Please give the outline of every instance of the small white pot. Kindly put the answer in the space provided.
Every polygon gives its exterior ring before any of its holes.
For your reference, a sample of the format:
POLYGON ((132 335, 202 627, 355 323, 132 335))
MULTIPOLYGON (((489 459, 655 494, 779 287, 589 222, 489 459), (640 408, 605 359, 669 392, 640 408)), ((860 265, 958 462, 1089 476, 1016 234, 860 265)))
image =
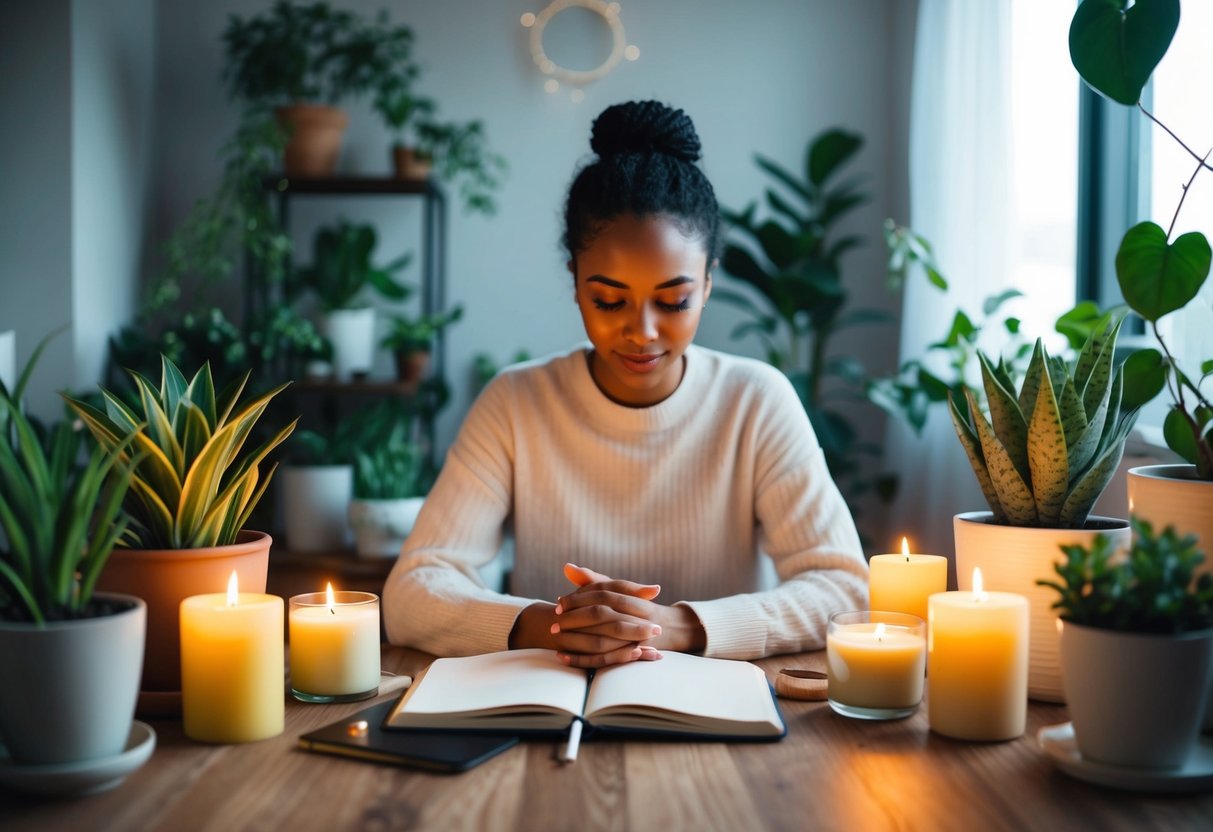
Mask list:
POLYGON ((325 466, 291 466, 282 468, 282 507, 287 547, 294 552, 335 552, 348 548, 350 541, 347 513, 353 490, 353 467, 349 465, 329 465, 325 466))
POLYGON ((1154 768, 1173 768, 1183 765, 1196 745, 1213 665, 1213 629, 1178 635, 1130 633, 1087 627, 1063 621, 1060 640, 1066 697, 1078 747, 1084 757, 1115 765, 1154 768))
POLYGON ((397 557, 405 539, 411 531, 424 501, 424 497, 398 499, 354 499, 349 506, 349 523, 354 532, 358 556, 369 558, 397 557))
POLYGON ((325 333, 333 347, 333 364, 337 380, 345 381, 369 373, 373 365, 375 342, 375 308, 368 307, 359 309, 329 311, 324 318, 325 333))
POLYGON ((113 614, 77 620, 50 622, 44 628, 28 623, 0 621, 0 666, 3 670, 3 681, 0 685, 0 735, 12 758, 22 764, 63 764, 115 756, 124 750, 132 725, 142 668, 146 625, 146 605, 140 598, 113 593, 94 593, 94 600, 112 604, 119 610, 113 614))
POLYGON ((973 568, 981 567, 985 590, 1011 592, 1025 596, 1030 604, 1028 697, 1042 701, 1065 702, 1058 646, 1057 613, 1051 606, 1058 599, 1055 590, 1035 584, 1039 579, 1058 580, 1053 567, 1065 558, 1059 546, 1078 544, 1090 547, 1096 535, 1102 533, 1112 538, 1117 550, 1127 550, 1131 541, 1128 521, 1096 516, 1089 517, 1086 529, 1059 529, 1020 527, 993 524, 990 511, 964 513, 954 516, 954 530, 958 587, 962 590, 971 590, 973 568))

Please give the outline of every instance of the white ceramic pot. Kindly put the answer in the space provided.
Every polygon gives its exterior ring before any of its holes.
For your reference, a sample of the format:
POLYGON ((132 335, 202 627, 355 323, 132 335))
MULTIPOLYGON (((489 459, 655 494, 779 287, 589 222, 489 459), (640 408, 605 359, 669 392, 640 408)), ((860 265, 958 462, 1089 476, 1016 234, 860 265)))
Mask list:
POLYGON ((1127 550, 1131 541, 1128 521, 1096 516, 1089 517, 1086 529, 1057 529, 1018 527, 993 524, 990 511, 962 513, 953 517, 958 588, 962 590, 971 590, 973 568, 981 567, 985 590, 1010 592, 1026 596, 1030 606, 1028 696, 1033 699, 1051 702, 1065 702, 1058 646, 1057 614, 1051 605, 1058 599, 1055 590, 1035 584, 1040 579, 1058 579, 1053 567, 1065 557, 1059 546, 1077 544, 1089 547, 1098 533, 1113 537, 1117 549, 1127 550))
POLYGON ((1198 737, 1208 687, 1213 673, 1213 629, 1178 635, 1127 633, 1062 622, 1060 641, 1066 697, 1078 747, 1084 757, 1115 765, 1143 768, 1174 768, 1183 765, 1190 755, 1198 737))
POLYGON ((280 473, 282 480, 281 498, 287 548, 296 553, 335 552, 349 548, 350 540, 347 513, 353 490, 353 467, 349 465, 331 465, 327 466, 285 466, 280 473))
POLYGON ((0 685, 0 735, 12 759, 24 764, 63 764, 120 755, 130 735, 142 669, 146 623, 146 604, 134 596, 95 592, 93 600, 114 605, 116 612, 98 617, 48 623, 45 627, 0 620, 0 666, 3 670, 3 681, 0 685))
POLYGON ((333 347, 333 368, 338 380, 345 381, 369 373, 373 365, 375 342, 375 308, 368 307, 359 309, 337 310, 327 313, 324 320, 325 333, 333 347))
POLYGON ((397 557, 405 539, 411 531, 424 501, 424 497, 400 499, 354 499, 349 506, 349 523, 354 533, 358 556, 369 558, 397 557))

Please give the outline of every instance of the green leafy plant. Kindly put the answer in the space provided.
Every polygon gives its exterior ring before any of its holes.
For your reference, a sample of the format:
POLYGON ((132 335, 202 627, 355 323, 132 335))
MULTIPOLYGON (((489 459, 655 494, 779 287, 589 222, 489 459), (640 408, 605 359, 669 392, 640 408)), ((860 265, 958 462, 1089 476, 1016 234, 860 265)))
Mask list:
POLYGON ((1198 478, 1213 481, 1213 403, 1201 386, 1213 373, 1213 358, 1201 361, 1198 378, 1182 370, 1159 332, 1158 320, 1192 302, 1208 278, 1213 254, 1206 236, 1197 230, 1171 238, 1184 200, 1197 174, 1210 166, 1207 152, 1202 158, 1153 116, 1141 103, 1142 91, 1169 48, 1179 23, 1180 7, 1178 0, 1139 0, 1129 9, 1123 0, 1086 0, 1076 9, 1069 32, 1069 48, 1073 65, 1087 85, 1114 102, 1139 108, 1145 116, 1157 123, 1192 156, 1196 164, 1167 230, 1152 221, 1139 222, 1124 234, 1115 261, 1118 282, 1127 304, 1148 323, 1160 349, 1143 350, 1128 369, 1126 382, 1143 391, 1168 389, 1172 403, 1163 425, 1167 445, 1196 468, 1198 478))
POLYGON ((1118 631, 1173 634, 1213 628, 1213 575, 1207 572, 1196 578, 1196 568, 1205 560, 1192 535, 1180 537, 1171 526, 1157 534, 1147 521, 1132 518, 1133 542, 1126 558, 1117 558, 1112 542, 1105 535, 1097 535, 1090 550, 1080 545, 1061 546, 1067 558, 1053 567, 1061 580, 1038 580, 1038 584, 1055 589, 1060 598, 1052 605, 1066 621, 1081 625, 1118 631))
POLYGON ((997 524, 1057 528, 1083 528, 1091 508, 1115 472, 1138 411, 1122 409, 1122 373, 1112 362, 1121 322, 1108 316, 1086 343, 1072 368, 1061 359, 1051 359, 1039 338, 1018 394, 1010 371, 1001 359, 995 364, 979 351, 983 384, 990 413, 988 420, 971 389, 964 389, 967 408, 950 399, 950 410, 958 438, 964 447, 997 524))
POLYGON ((419 352, 431 352, 436 335, 447 326, 461 319, 463 312, 462 306, 457 306, 446 312, 424 315, 414 318, 398 315, 392 316, 389 320, 389 330, 381 340, 380 345, 385 348, 397 352, 408 354, 419 352))
POLYGON ((128 521, 119 513, 138 457, 122 462, 119 457, 130 448, 130 436, 109 453, 94 445, 85 465, 78 464, 81 433, 62 420, 42 435, 23 411, 20 398, 49 337, 38 345, 11 393, 0 380, 0 526, 6 546, 0 549, 0 617, 43 624, 49 621, 88 617, 95 583, 128 521))
POLYGON ((407 253, 383 267, 372 266, 372 254, 377 242, 377 235, 372 226, 365 224, 357 225, 342 221, 338 226, 318 229, 314 239, 312 264, 299 270, 299 284, 313 292, 323 307, 328 311, 353 308, 366 289, 371 288, 387 299, 401 302, 411 294, 409 288, 393 279, 393 275, 411 263, 411 253, 407 253))
POLYGON ((888 314, 874 309, 846 309, 849 293, 842 279, 842 257, 864 243, 857 235, 834 237, 834 230, 847 214, 870 198, 858 177, 836 181, 841 170, 863 145, 860 135, 832 128, 811 139, 806 150, 803 179, 759 155, 755 163, 783 189, 768 188, 765 198, 772 216, 760 221, 756 203, 750 203, 743 212, 722 211, 725 218, 748 244, 729 243, 725 248, 722 263, 725 272, 755 289, 761 304, 755 304, 749 296, 716 285, 712 296, 745 311, 750 318, 735 328, 731 337, 757 336, 764 344, 769 362, 786 373, 796 389, 821 444, 832 475, 852 497, 875 487, 880 495, 891 498, 896 481, 889 475, 866 479, 862 473, 861 456, 879 456, 880 448, 860 441, 850 420, 831 400, 839 400, 838 391, 826 391, 826 380, 832 378, 851 388, 851 398, 862 398, 867 371, 855 358, 829 355, 830 338, 849 326, 890 321, 888 314))
MULTIPOLYGON (((473 379, 473 390, 478 393, 500 372, 501 368, 496 359, 488 353, 480 352, 473 357, 472 375, 473 379)), ((526 349, 519 349, 507 363, 507 366, 531 360, 531 354, 526 349)))
MULTIPOLYGON (((400 499, 423 496, 426 490, 422 481, 425 463, 421 449, 407 438, 411 429, 411 419, 394 418, 386 436, 378 436, 372 441, 363 443, 364 450, 356 451, 354 461, 354 498, 359 499, 400 499)), ((383 431, 371 430, 372 436, 383 431)))
POLYGON ((252 450, 245 450, 245 443, 272 399, 288 385, 284 384, 249 401, 240 402, 249 374, 230 390, 217 398, 209 365, 204 366, 188 381, 175 364, 163 357, 159 389, 139 373, 132 373, 140 404, 134 409, 103 387, 104 411, 77 399, 68 398, 69 406, 83 421, 101 446, 125 464, 140 454, 123 508, 130 524, 119 540, 127 548, 182 549, 232 544, 266 490, 278 463, 273 464, 262 477, 259 465, 295 428, 297 418, 252 450))

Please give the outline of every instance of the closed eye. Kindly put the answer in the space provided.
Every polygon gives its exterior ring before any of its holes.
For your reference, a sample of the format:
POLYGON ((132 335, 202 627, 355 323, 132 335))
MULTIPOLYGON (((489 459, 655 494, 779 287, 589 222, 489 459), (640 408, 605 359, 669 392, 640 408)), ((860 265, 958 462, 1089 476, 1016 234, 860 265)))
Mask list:
POLYGON ((670 304, 658 302, 658 307, 664 311, 671 312, 679 312, 687 310, 689 307, 689 295, 676 304, 670 304))
POLYGON ((593 302, 596 308, 605 311, 617 311, 624 306, 624 301, 621 300, 613 303, 609 303, 594 297, 593 302))

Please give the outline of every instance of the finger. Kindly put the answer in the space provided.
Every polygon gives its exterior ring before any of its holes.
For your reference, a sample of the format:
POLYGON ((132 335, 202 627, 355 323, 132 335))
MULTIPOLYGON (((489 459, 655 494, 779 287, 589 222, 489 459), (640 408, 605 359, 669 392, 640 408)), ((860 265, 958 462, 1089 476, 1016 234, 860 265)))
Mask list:
POLYGON ((551 626, 551 633, 577 633, 607 636, 626 641, 643 641, 656 638, 661 635, 662 628, 651 621, 629 617, 618 618, 618 613, 603 607, 592 607, 570 613, 559 617, 558 621, 551 626))
POLYGON ((589 569, 570 563, 566 563, 563 568, 564 574, 567 579, 578 587, 601 580, 610 580, 608 577, 589 569))
POLYGON ((644 650, 634 645, 630 645, 619 649, 605 653, 591 654, 557 653, 560 660, 570 666, 582 668, 595 668, 635 661, 641 658, 644 650))
POLYGON ((656 661, 662 659, 663 657, 662 653, 657 649, 651 646, 645 645, 640 645, 641 655, 638 660, 643 661, 656 661))
POLYGON ((660 593, 660 586, 653 584, 642 584, 634 582, 614 579, 588 568, 566 563, 564 567, 564 574, 570 581, 580 588, 593 584, 599 584, 616 591, 651 600, 660 593))
POLYGON ((599 655, 613 652, 626 647, 636 647, 635 641, 618 639, 609 636, 576 632, 556 633, 552 641, 557 652, 584 655, 599 655))
POLYGON ((580 590, 562 597, 558 601, 555 611, 558 616, 567 614, 573 610, 596 606, 604 606, 623 614, 644 619, 650 618, 655 605, 649 601, 627 594, 593 588, 580 590))

